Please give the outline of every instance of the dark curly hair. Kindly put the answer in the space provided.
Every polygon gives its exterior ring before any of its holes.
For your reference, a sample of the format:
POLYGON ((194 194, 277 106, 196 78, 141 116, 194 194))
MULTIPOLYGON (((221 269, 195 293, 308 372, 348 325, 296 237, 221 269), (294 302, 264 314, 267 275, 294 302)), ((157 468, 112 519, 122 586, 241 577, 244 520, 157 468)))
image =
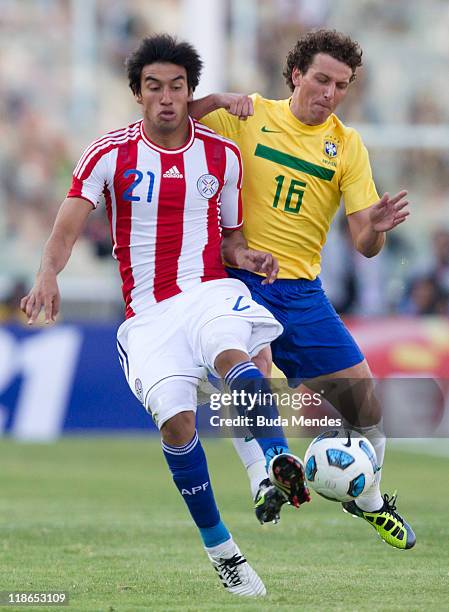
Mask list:
POLYGON ((134 94, 139 94, 141 89, 141 75, 143 67, 156 62, 171 63, 186 68, 188 88, 193 92, 198 84, 203 64, 202 60, 193 46, 187 42, 180 42, 175 38, 167 34, 162 34, 144 38, 137 49, 127 58, 125 63, 127 71, 130 88, 134 94))
POLYGON ((311 65, 316 54, 321 53, 325 53, 349 66, 352 70, 351 83, 355 78, 356 69, 362 65, 362 50, 357 42, 354 41, 348 36, 335 30, 330 30, 323 29, 312 32, 309 32, 300 38, 293 49, 289 53, 286 60, 286 65, 283 74, 291 91, 295 90, 292 80, 292 72, 295 67, 304 75, 311 65))

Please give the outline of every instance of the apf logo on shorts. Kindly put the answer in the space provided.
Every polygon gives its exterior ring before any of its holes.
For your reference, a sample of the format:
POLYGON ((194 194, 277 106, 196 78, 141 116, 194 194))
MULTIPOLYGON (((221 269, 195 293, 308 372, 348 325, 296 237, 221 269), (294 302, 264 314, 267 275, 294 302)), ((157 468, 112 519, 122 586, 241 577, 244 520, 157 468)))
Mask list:
POLYGON ((197 183, 197 187, 199 192, 201 196, 207 199, 211 198, 218 192, 219 186, 219 181, 214 175, 210 174, 204 174, 198 179, 197 183))

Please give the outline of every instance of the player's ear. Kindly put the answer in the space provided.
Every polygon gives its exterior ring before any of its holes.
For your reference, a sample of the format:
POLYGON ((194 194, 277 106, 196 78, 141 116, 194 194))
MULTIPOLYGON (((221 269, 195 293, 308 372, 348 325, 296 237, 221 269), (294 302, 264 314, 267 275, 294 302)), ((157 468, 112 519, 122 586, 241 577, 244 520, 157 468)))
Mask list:
POLYGON ((140 91, 136 93, 135 94, 135 98, 138 104, 142 104, 143 103, 141 91, 140 91))
POLYGON ((193 91, 190 87, 188 91, 188 96, 187 101, 190 102, 193 100, 193 91))
POLYGON ((295 66, 292 70, 292 76, 291 74, 292 80, 292 82, 295 87, 300 85, 301 84, 302 74, 298 68, 296 67, 295 66))

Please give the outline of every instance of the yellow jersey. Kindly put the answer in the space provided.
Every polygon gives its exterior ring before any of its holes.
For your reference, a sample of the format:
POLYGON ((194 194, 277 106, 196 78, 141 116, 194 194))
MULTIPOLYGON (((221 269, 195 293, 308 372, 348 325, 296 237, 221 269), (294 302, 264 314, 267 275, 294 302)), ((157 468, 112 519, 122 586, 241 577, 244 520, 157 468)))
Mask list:
POLYGON ((241 151, 243 160, 243 230, 250 248, 270 252, 279 260, 281 278, 296 278, 315 279, 320 271, 321 251, 334 216, 343 197, 346 215, 369 207, 379 199, 373 180, 367 151, 359 135, 354 129, 347 127, 332 113, 324 124, 313 126, 302 124, 290 110, 290 100, 267 100, 253 93, 254 115, 244 122, 222 109, 208 115, 201 120, 205 125, 237 143, 241 151))

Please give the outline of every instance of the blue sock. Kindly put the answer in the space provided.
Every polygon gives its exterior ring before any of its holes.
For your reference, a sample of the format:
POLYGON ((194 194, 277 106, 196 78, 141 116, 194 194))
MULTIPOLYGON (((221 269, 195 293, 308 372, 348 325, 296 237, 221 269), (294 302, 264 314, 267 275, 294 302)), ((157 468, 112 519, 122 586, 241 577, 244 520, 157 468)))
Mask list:
POLYGON ((185 445, 180 447, 168 445, 162 440, 162 449, 175 483, 189 509, 191 515, 199 530, 205 546, 210 547, 223 543, 231 537, 227 529, 221 520, 215 501, 210 481, 207 464, 206 457, 196 430, 193 439, 185 445))
MULTIPOLYGON (((250 361, 246 361, 238 364, 229 370, 225 378, 225 382, 231 390, 238 392, 238 397, 242 398, 241 392, 243 391, 247 394, 253 394, 257 397, 263 398, 264 394, 271 396, 271 390, 268 382, 257 367, 250 361)), ((263 451, 268 465, 272 457, 283 452, 288 452, 288 444, 281 426, 259 426, 255 425, 247 427, 259 444, 263 451)), ((274 402, 269 401, 265 402, 256 402, 255 406, 251 412, 247 412, 247 406, 244 401, 234 402, 234 406, 240 416, 252 416, 254 419, 257 415, 261 415, 268 419, 273 419, 279 416, 278 410, 274 402)))

